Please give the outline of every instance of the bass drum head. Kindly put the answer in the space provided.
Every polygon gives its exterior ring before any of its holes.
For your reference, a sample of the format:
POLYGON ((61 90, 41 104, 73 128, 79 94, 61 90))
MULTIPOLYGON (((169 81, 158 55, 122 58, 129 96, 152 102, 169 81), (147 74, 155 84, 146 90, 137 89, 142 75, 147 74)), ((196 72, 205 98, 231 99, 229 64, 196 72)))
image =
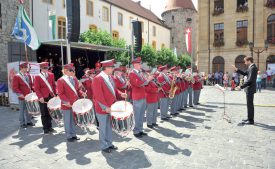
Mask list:
POLYGON ((54 97, 48 101, 47 107, 50 109, 56 110, 61 108, 61 99, 58 97, 54 97))
POLYGON ((77 114, 81 114, 87 112, 88 112, 93 108, 93 104, 91 100, 87 99, 81 99, 77 100, 77 101, 73 103, 72 108, 73 112, 75 112, 77 114))
POLYGON ((25 101, 28 101, 26 102, 31 101, 38 100, 38 98, 36 94, 37 93, 30 93, 25 96, 25 101))
POLYGON ((130 116, 133 112, 133 107, 131 103, 129 102, 121 101, 117 101, 119 102, 115 102, 111 107, 112 112, 111 113, 112 116, 118 119, 123 119, 130 116))

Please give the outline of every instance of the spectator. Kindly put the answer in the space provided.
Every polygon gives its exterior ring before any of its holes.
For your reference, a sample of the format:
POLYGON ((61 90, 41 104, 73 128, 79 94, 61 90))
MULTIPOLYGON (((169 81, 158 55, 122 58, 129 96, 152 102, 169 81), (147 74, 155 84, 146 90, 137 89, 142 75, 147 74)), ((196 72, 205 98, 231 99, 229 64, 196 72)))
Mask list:
POLYGON ((217 71, 214 76, 215 80, 215 84, 218 84, 219 82, 219 73, 217 71))
POLYGON ((266 72, 267 74, 267 85, 271 85, 272 81, 272 69, 271 71, 270 66, 266 72))
POLYGON ((224 72, 220 71, 219 76, 219 84, 222 85, 223 83, 223 73, 224 72))
POLYGON ((256 92, 262 93, 261 92, 261 87, 262 89, 261 83, 262 85, 261 81, 262 83, 262 76, 260 71, 258 71, 256 82, 256 92))
POLYGON ((231 91, 235 90, 236 86, 235 82, 235 78, 233 77, 232 76, 231 83, 231 91))
POLYGON ((226 72, 223 77, 223 80, 224 88, 227 90, 229 79, 229 77, 228 72, 226 72))
POLYGON ((262 75, 262 88, 265 89, 266 89, 266 86, 267 74, 265 71, 262 75))

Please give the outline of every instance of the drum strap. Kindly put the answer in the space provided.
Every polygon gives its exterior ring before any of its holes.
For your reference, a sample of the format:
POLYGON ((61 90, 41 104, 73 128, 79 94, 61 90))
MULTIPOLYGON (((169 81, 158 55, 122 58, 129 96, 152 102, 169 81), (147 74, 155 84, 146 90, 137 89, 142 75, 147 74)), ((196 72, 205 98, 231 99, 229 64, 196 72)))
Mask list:
POLYGON ((66 83, 74 92, 77 96, 78 96, 77 92, 75 88, 71 83, 67 77, 63 76, 62 77, 62 78, 66 83))
POLYGON ((28 87, 31 91, 31 89, 29 83, 27 82, 24 76, 20 73, 17 74, 28 87))
POLYGON ((52 88, 49 83, 46 79, 45 76, 44 76, 40 73, 39 75, 44 82, 47 86, 52 94, 54 94, 53 90, 52 89, 52 88))

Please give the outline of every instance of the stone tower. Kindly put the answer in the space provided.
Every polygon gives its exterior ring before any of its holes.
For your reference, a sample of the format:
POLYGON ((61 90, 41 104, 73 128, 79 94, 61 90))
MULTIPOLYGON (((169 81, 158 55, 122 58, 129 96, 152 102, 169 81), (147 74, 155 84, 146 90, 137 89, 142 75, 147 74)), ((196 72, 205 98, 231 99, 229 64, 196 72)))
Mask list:
POLYGON ((192 0, 168 0, 167 4, 163 13, 162 12, 162 17, 166 25, 171 28, 171 38, 170 42, 171 42, 170 46, 173 51, 176 47, 177 54, 179 57, 179 55, 187 53, 186 40, 185 33, 187 28, 191 28, 192 30, 192 52, 191 54, 194 59, 196 56, 196 36, 197 12, 193 4, 192 0))

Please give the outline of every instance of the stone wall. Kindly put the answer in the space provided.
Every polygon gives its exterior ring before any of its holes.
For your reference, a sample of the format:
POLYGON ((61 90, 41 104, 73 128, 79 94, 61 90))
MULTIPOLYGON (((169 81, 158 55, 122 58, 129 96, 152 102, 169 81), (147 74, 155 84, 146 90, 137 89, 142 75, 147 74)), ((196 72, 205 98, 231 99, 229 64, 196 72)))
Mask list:
MULTIPOLYGON (((10 36, 12 32, 13 27, 15 23, 16 17, 18 13, 18 9, 19 5, 18 0, 2 0, 4 1, 0 1, 1 5, 2 17, 2 30, 0 30, 0 82, 7 82, 7 64, 9 59, 8 58, 8 42, 13 41, 12 37, 10 36)), ((25 9, 29 14, 29 1, 27 0, 25 0, 25 4, 24 5, 25 9)))
POLYGON ((192 32, 192 45, 193 55, 192 53, 193 58, 195 58, 196 52, 197 40, 196 36, 197 32, 196 33, 197 17, 197 13, 195 10, 189 9, 177 9, 175 10, 167 11, 162 14, 163 19, 166 25, 171 28, 171 44, 170 46, 172 50, 177 49, 177 54, 179 55, 187 53, 185 37, 185 32, 186 28, 191 27, 193 31, 192 32), (193 19, 192 20, 191 22, 186 22, 188 17, 189 18, 193 19), (174 16, 174 21, 172 20, 172 16, 174 16), (174 41, 172 43, 172 39, 173 37, 174 41))

